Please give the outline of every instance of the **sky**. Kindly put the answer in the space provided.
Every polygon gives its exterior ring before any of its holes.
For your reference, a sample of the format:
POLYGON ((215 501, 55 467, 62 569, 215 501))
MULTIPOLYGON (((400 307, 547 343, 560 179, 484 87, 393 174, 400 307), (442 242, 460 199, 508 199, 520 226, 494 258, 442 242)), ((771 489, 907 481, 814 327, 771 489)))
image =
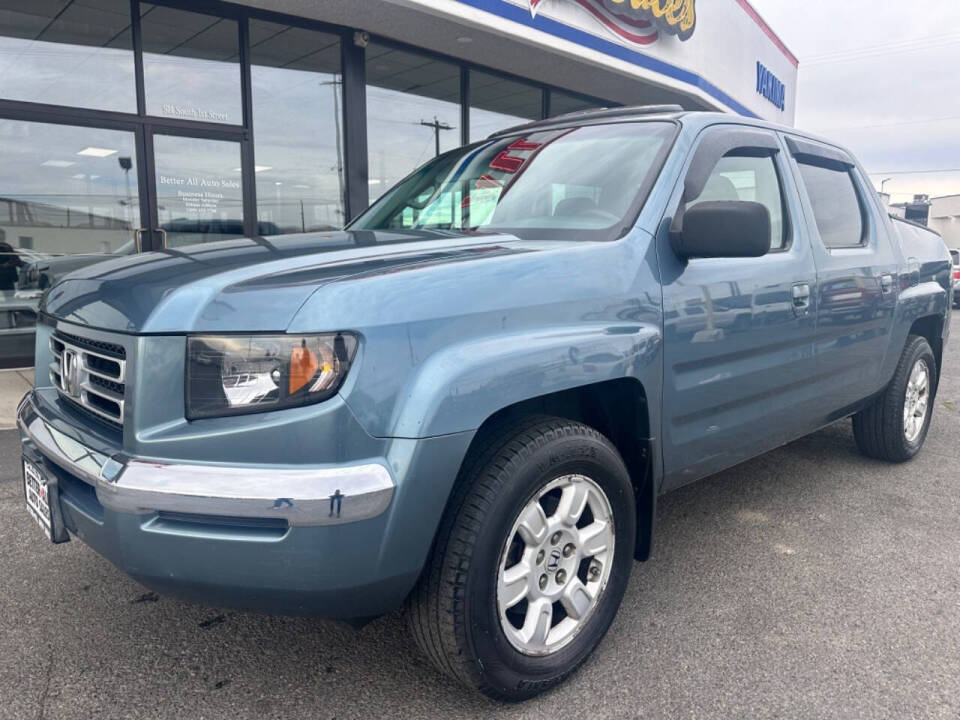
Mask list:
POLYGON ((888 0, 750 0, 752 4, 800 61, 796 126, 827 137, 851 148, 864 166, 878 190, 884 178, 892 178, 883 186, 893 202, 909 201, 916 192, 936 196, 960 193, 960 0, 926 0, 919 2, 888 0), (912 172, 917 171, 952 170, 948 172, 912 172))

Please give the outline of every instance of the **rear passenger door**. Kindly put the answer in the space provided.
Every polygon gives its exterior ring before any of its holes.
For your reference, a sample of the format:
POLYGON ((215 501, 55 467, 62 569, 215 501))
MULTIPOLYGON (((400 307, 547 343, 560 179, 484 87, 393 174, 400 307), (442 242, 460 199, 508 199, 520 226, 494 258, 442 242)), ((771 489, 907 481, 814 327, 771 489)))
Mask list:
POLYGON ((675 191, 657 239, 664 307, 664 369, 662 426, 665 490, 685 484, 786 442, 810 430, 816 404, 808 389, 816 372, 813 349, 816 272, 798 200, 789 178, 784 146, 774 132, 734 125, 711 127, 699 135, 680 186, 675 191), (669 227, 683 210, 704 201, 760 201, 769 210, 772 228, 771 251, 762 257, 679 259, 670 242, 669 227), (694 197, 686 197, 702 184, 703 190, 694 197))
POLYGON ((824 422, 844 414, 849 406, 878 391, 884 381, 881 372, 889 343, 897 297, 900 259, 887 234, 874 193, 849 155, 839 149, 787 135, 793 170, 804 202, 806 220, 816 262, 819 290, 816 306, 817 334, 815 345, 820 375, 816 390, 824 399, 824 422))

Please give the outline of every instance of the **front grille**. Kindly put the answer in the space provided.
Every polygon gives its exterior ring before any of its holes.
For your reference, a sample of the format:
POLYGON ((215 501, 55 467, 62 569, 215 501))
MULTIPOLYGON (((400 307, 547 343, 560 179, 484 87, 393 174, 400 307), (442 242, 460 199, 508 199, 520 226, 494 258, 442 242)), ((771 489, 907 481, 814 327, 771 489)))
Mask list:
POLYGON ((56 337, 72 345, 82 348, 90 350, 102 356, 107 356, 122 360, 126 358, 126 349, 121 345, 113 343, 85 338, 70 334, 57 330, 56 337))
POLYGON ((50 346, 54 359, 50 366, 50 380, 62 397, 97 417, 121 428, 124 416, 126 353, 122 345, 79 337, 58 331, 50 339, 50 346))

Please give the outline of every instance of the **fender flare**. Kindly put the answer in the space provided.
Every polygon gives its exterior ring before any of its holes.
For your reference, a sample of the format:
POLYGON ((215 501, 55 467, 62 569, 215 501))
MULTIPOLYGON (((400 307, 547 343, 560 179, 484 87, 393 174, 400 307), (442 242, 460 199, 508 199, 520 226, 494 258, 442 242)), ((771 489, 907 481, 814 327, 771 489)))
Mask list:
POLYGON ((605 323, 553 327, 531 332, 507 333, 484 337, 449 346, 427 358, 412 375, 402 391, 390 424, 390 436, 397 438, 419 438, 475 430, 498 410, 531 398, 594 383, 625 377, 634 377, 650 388, 650 373, 654 372, 659 383, 662 338, 659 327, 645 323, 612 326, 605 323))

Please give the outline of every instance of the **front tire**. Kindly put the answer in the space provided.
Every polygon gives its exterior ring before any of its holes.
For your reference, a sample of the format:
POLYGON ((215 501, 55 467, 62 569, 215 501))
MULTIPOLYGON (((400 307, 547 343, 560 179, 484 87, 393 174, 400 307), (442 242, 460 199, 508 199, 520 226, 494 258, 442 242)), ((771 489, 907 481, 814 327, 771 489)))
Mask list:
POLYGON ((902 354, 893 378, 883 394, 868 407, 853 416, 854 435, 860 451, 870 457, 891 462, 904 462, 914 457, 921 449, 928 431, 932 414, 935 389, 937 385, 937 366, 933 352, 925 337, 910 335, 902 354))
POLYGON ((602 434, 582 424, 558 418, 537 418, 500 432, 466 463, 457 488, 441 524, 430 559, 408 605, 409 624, 415 640, 438 669, 470 687, 498 700, 517 701, 530 698, 562 682, 585 661, 606 633, 622 600, 631 568, 635 539, 635 504, 629 474, 617 450, 602 434))

